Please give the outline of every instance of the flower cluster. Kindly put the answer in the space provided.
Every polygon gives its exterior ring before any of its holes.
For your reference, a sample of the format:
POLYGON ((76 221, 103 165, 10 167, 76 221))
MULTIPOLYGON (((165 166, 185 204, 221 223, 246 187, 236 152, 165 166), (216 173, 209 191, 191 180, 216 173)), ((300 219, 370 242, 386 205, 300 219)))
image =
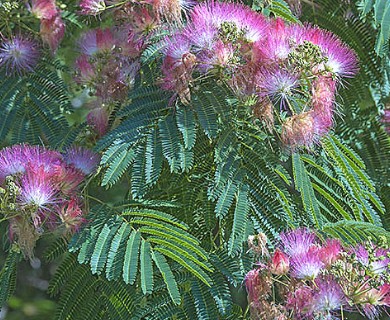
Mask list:
POLYGON ((99 156, 89 150, 78 147, 72 147, 64 154, 38 146, 20 145, 16 145, 0 150, 0 191, 2 195, 0 205, 2 215, 10 222, 10 239, 18 242, 19 246, 26 256, 31 256, 37 239, 46 230, 53 231, 60 228, 66 232, 75 232, 84 221, 83 202, 78 188, 88 175, 93 173, 99 161, 99 156))
POLYGON ((56 51, 64 35, 65 31, 65 25, 61 17, 61 12, 57 6, 55 0, 31 0, 31 5, 29 5, 31 13, 40 20, 40 34, 43 41, 49 45, 50 49, 54 52, 56 51))
POLYGON ((294 319, 339 319, 339 315, 344 319, 343 312, 360 312, 368 319, 375 319, 390 306, 390 251, 384 239, 380 245, 375 245, 371 241, 353 246, 343 246, 338 239, 327 239, 322 241, 312 232, 306 229, 298 229, 280 234, 280 243, 270 254, 263 240, 256 245, 251 238, 250 245, 257 253, 261 245, 263 254, 258 266, 246 275, 245 284, 247 290, 252 319, 290 319, 292 314, 294 319), (281 301, 275 301, 275 290, 281 301))
MULTIPOLYGON (((117 103, 125 100, 129 91, 132 87, 140 66, 139 59, 147 44, 150 33, 156 26, 157 22, 156 18, 148 7, 134 3, 128 3, 117 9, 113 17, 114 26, 110 28, 89 30, 81 35, 78 41, 78 50, 80 54, 75 62, 76 82, 85 87, 94 98, 88 105, 91 110, 87 117, 87 121, 99 138, 108 130, 108 121, 110 113, 117 103)), ((86 10, 88 4, 92 5, 94 1, 83 1, 80 5, 86 10)), ((96 2, 97 6, 102 2, 96 2)))
POLYGON ((235 93, 244 100, 257 100, 253 107, 254 115, 264 120, 272 127, 276 117, 282 126, 281 133, 283 143, 292 148, 303 145, 310 146, 329 130, 332 124, 337 86, 344 77, 353 77, 358 68, 355 53, 330 32, 309 25, 287 24, 282 19, 269 19, 243 5, 232 3, 223 3, 211 1, 197 5, 188 15, 188 24, 167 40, 162 68, 163 78, 161 82, 164 89, 174 91, 183 104, 188 104, 191 98, 190 88, 195 77, 203 78, 205 73, 216 76, 229 84, 235 93))

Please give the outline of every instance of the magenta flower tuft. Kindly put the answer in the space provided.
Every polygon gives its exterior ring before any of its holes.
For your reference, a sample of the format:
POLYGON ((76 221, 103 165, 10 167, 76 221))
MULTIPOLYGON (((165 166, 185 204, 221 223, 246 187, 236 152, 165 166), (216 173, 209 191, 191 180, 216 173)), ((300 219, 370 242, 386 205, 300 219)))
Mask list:
POLYGON ((299 279, 315 279, 323 268, 325 264, 322 262, 317 248, 312 247, 309 251, 303 254, 296 255, 292 258, 291 263, 292 275, 299 279))
POLYGON ((61 164, 62 155, 55 151, 51 151, 39 146, 19 145, 14 145, 14 146, 5 148, 0 151, 0 183, 2 183, 6 176, 24 173, 29 164, 31 164, 35 167, 42 167, 45 172, 50 173, 52 172, 54 167, 61 164))
POLYGON ((264 70, 258 73, 256 81, 259 89, 259 95, 262 97, 267 96, 277 104, 281 104, 280 105, 281 110, 288 110, 288 105, 286 105, 286 101, 291 97, 295 88, 299 85, 298 77, 291 73, 285 70, 278 69, 276 70, 264 70))
POLYGON ((56 202, 56 196, 58 191, 52 182, 51 178, 51 174, 49 174, 44 170, 43 166, 37 167, 31 166, 26 167, 26 171, 21 180, 20 187, 21 192, 19 196, 19 200, 21 204, 35 206, 39 209, 45 209, 47 205, 52 204, 56 202))
POLYGON ((90 56, 94 55, 99 52, 109 52, 114 48, 115 44, 115 40, 111 31, 108 27, 107 29, 99 29, 89 30, 82 35, 78 41, 79 50, 83 54, 90 56))
POLYGON ((294 310, 294 314, 296 319, 309 319, 312 314, 311 310, 312 310, 311 306, 313 299, 314 292, 311 288, 305 285, 301 285, 293 292, 289 292, 287 297, 287 301, 286 305, 288 309, 294 310))
POLYGON ((91 85, 96 78, 97 76, 95 68, 89 61, 88 56, 87 56, 83 54, 79 57, 77 59, 75 63, 75 68, 76 66, 77 72, 76 81, 83 84, 90 85, 91 85))
POLYGON ((288 256, 278 249, 276 249, 273 256, 271 260, 270 269, 270 270, 273 274, 280 275, 286 274, 289 270, 289 260, 288 256))
POLYGON ((291 257, 295 257, 295 256, 307 253, 311 247, 315 245, 317 238, 315 234, 303 228, 299 228, 285 233, 281 233, 280 236, 282 246, 282 250, 286 253, 291 257))
POLYGON ((69 229, 72 233, 77 231, 81 225, 81 224, 85 222, 86 220, 83 216, 83 212, 76 198, 72 198, 68 201, 66 201, 60 206, 58 214, 63 224, 65 225, 66 229, 69 229))
POLYGON ((312 310, 314 314, 323 316, 330 316, 331 312, 339 310, 346 301, 345 296, 340 286, 334 279, 330 278, 323 279, 317 279, 315 283, 316 283, 317 292, 315 294, 313 298, 312 310))
POLYGON ((335 35, 330 32, 317 28, 313 28, 307 27, 305 36, 307 40, 320 47, 323 55, 327 60, 325 63, 325 70, 329 71, 335 74, 340 77, 353 77, 358 71, 358 67, 357 58, 355 52, 339 40, 335 35))
POLYGON ((26 164, 24 154, 24 147, 26 146, 20 145, 16 145, 14 146, 5 148, 0 151, 0 184, 4 182, 4 180, 7 176, 25 172, 25 166, 26 164))
POLYGON ((39 19, 51 19, 58 14, 58 8, 57 8, 55 0, 32 0, 31 3, 31 12, 39 19))
POLYGON ((67 164, 72 165, 76 168, 80 170, 86 175, 91 174, 96 168, 100 160, 100 156, 91 151, 91 150, 80 147, 70 147, 64 156, 64 159, 67 164))
POLYGON ((109 118, 106 109, 102 107, 98 107, 90 111, 88 115, 87 116, 87 122, 96 132, 99 137, 103 136, 107 131, 108 129, 108 122, 109 118))
POLYGON ((48 44, 54 54, 58 48, 59 44, 64 36, 65 32, 65 25, 59 13, 50 19, 42 19, 40 26, 40 33, 43 41, 48 44))
POLYGON ((341 252, 341 244, 339 240, 337 239, 327 239, 325 245, 319 249, 319 254, 321 258, 321 261, 327 266, 329 266, 336 262, 341 252))
POLYGON ((69 195, 75 192, 80 183, 84 180, 85 176, 83 172, 73 166, 65 165, 64 164, 61 166, 57 166, 54 173, 53 178, 53 183, 55 184, 56 188, 60 190, 64 195, 69 195))
POLYGON ((31 40, 21 37, 16 36, 11 39, 3 41, 0 46, 0 67, 4 66, 7 74, 16 74, 20 75, 24 72, 31 72, 34 68, 38 61, 40 54, 37 43, 35 41, 31 40))
POLYGON ((79 5, 81 10, 80 11, 81 14, 86 15, 97 15, 104 11, 106 8, 106 4, 104 0, 81 0, 79 5))

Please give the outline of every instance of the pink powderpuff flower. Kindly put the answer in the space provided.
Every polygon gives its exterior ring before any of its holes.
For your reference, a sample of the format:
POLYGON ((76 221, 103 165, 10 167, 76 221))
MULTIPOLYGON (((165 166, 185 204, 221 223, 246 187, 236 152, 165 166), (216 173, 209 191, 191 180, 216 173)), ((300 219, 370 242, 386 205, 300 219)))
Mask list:
POLYGON ((386 275, 389 273, 390 269, 390 250, 388 249, 380 248, 376 248, 375 253, 375 260, 370 263, 372 270, 375 274, 382 274, 386 275))
POLYGON ((168 21, 168 22, 172 22, 181 23, 182 17, 182 13, 189 10, 196 4, 196 0, 150 0, 146 2, 148 2, 152 5, 155 12, 158 20, 164 19, 168 21))
POLYGON ((327 267, 332 265, 333 264, 337 261, 339 257, 341 252, 342 252, 341 245, 340 241, 337 239, 327 239, 324 245, 319 249, 319 253, 321 260, 327 267))
POLYGON ((0 183, 9 175, 13 175, 25 172, 27 167, 31 164, 36 167, 42 167, 45 172, 49 174, 55 166, 61 164, 62 156, 58 152, 45 149, 45 147, 24 145, 16 145, 5 148, 0 151, 0 183))
POLYGON ((69 229, 71 233, 77 232, 77 231, 80 227, 86 220, 83 216, 84 215, 79 203, 78 202, 76 198, 71 198, 70 200, 66 201, 63 202, 59 208, 58 214, 62 222, 65 226, 68 231, 69 229))
POLYGON ((313 110, 301 113, 288 118, 282 125, 282 129, 281 138, 283 145, 287 147, 292 150, 303 146, 310 147, 317 141, 317 136, 315 130, 315 121, 314 114, 313 110))
POLYGON ((39 19, 45 19, 49 20, 56 16, 58 13, 58 8, 57 8, 55 0, 32 0, 31 3, 31 9, 30 9, 33 15, 34 15, 39 19))
POLYGON ((313 83, 312 94, 312 102, 314 113, 313 112, 314 120, 314 126, 316 135, 320 137, 327 133, 332 125, 333 121, 334 104, 335 98, 336 88, 336 84, 335 80, 330 77, 326 76, 321 76, 313 83))
POLYGON ((239 31, 243 33, 244 40, 252 43, 260 40, 265 37, 268 24, 264 16, 255 12, 248 7, 244 5, 233 3, 225 3, 214 1, 210 1, 210 2, 199 4, 191 11, 190 20, 192 23, 194 35, 196 34, 200 35, 205 24, 208 24, 219 29, 223 23, 227 23, 235 25, 239 31))
POLYGON ((276 249, 272 258, 271 259, 271 263, 269 268, 272 273, 277 275, 281 275, 286 274, 289 270, 289 257, 281 251, 278 249, 276 249))
POLYGON ((322 316, 321 320, 322 319, 333 319, 332 313, 340 309, 343 304, 346 303, 346 299, 342 289, 335 279, 329 278, 319 278, 315 280, 316 286, 316 291, 313 297, 311 309, 315 316, 322 316))
POLYGON ((185 38, 189 40, 190 43, 193 47, 195 53, 204 51, 204 50, 208 51, 212 50, 218 38, 218 28, 215 26, 205 21, 200 21, 195 24, 189 23, 186 27, 182 32, 182 34, 185 38))
POLYGON ((312 247, 307 252, 299 255, 295 255, 291 260, 291 274, 295 277, 299 279, 307 279, 312 280, 316 278, 324 267, 324 263, 322 262, 320 257, 318 248, 312 247))
POLYGON ((261 285, 262 282, 261 277, 261 271, 258 269, 254 269, 249 271, 245 277, 244 283, 245 283, 246 290, 248 295, 248 300, 249 302, 256 301, 259 299, 258 292, 261 291, 257 288, 261 285))
POLYGON ((336 75, 340 77, 353 77, 358 71, 358 65, 357 58, 355 52, 346 45, 332 33, 318 28, 308 27, 307 26, 305 39, 309 41, 321 48, 322 54, 328 59, 325 63, 325 70, 329 71, 336 75))
POLYGON ((108 114, 105 108, 103 107, 99 107, 90 111, 88 115, 87 116, 87 122, 94 130, 97 133, 98 137, 101 137, 107 132, 108 128, 108 121, 109 119, 108 114))
POLYGON ((12 175, 25 172, 26 164, 24 153, 24 145, 16 145, 11 147, 7 147, 1 150, 0 151, 0 184, 3 184, 6 177, 12 175))
POLYGON ((73 166, 65 165, 64 164, 56 167, 52 180, 57 189, 61 191, 65 195, 69 195, 74 193, 79 185, 84 180, 85 176, 83 172, 73 166))
POLYGON ((92 151, 81 147, 70 147, 64 156, 64 160, 68 165, 72 165, 76 168, 80 170, 86 175, 93 173, 100 161, 100 156, 92 151))
POLYGON ((33 167, 35 166, 31 165, 26 168, 26 173, 22 176, 19 187, 20 187, 20 194, 18 197, 18 201, 21 205, 26 206, 31 206, 37 208, 37 213, 42 214, 49 210, 49 205, 54 204, 57 200, 58 190, 52 181, 52 175, 47 173, 42 166, 38 167, 33 167))
POLYGON ((82 35, 78 41, 78 44, 80 52, 88 56, 92 56, 98 53, 106 52, 110 52, 115 46, 115 39, 110 29, 106 28, 107 29, 101 29, 89 30, 82 35))
POLYGON ((65 25, 59 13, 58 14, 49 19, 42 19, 40 26, 40 33, 43 41, 48 44, 52 52, 55 53, 65 33, 65 25))
POLYGON ((373 288, 367 291, 364 291, 358 298, 359 302, 363 304, 363 311, 366 317, 371 320, 377 319, 380 314, 382 309, 390 307, 390 284, 386 283, 377 289, 373 288))
POLYGON ((292 50, 292 45, 294 45, 292 38, 291 31, 295 30, 285 25, 284 21, 279 18, 271 22, 266 36, 266 40, 256 42, 254 45, 253 53, 255 61, 261 63, 265 62, 270 64, 279 63, 287 59, 289 54, 292 50))
POLYGON ((83 15, 97 15, 106 10, 106 4, 104 0, 81 0, 79 5, 80 9, 80 13, 83 15))
POLYGON ((289 292, 287 296, 286 307, 290 310, 294 311, 294 319, 311 319, 312 313, 312 307, 314 292, 312 288, 308 286, 304 285, 300 285, 294 292, 289 292))
POLYGON ((24 145, 23 152, 25 162, 31 164, 36 167, 42 167, 46 173, 51 174, 55 167, 62 164, 62 156, 59 152, 47 149, 41 146, 34 146, 24 145))
POLYGON ((256 76, 256 84, 258 88, 258 96, 263 97, 268 96, 270 100, 280 105, 280 110, 290 111, 287 102, 293 95, 295 90, 299 86, 299 81, 297 76, 285 70, 279 69, 274 70, 270 70, 262 69, 256 76))
POLYGON ((76 75, 76 81, 79 83, 92 86, 95 80, 96 80, 97 74, 94 66, 91 64, 87 55, 83 54, 83 55, 79 56, 75 62, 75 66, 77 74, 76 75))
POLYGON ((311 232, 304 228, 300 228, 293 230, 280 234, 280 236, 282 251, 286 253, 290 257, 294 257, 302 254, 306 254, 310 248, 316 245, 317 238, 315 233, 311 232))
POLYGON ((20 36, 15 36, 8 40, 4 40, 0 45, 0 67, 5 67, 7 75, 16 74, 21 75, 25 72, 32 72, 39 59, 40 53, 36 42, 20 36))

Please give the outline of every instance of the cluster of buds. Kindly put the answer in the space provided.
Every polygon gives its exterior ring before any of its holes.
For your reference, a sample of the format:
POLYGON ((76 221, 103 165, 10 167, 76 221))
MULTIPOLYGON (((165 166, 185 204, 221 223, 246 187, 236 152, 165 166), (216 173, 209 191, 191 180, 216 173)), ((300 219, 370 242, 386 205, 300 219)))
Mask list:
POLYGON ((277 121, 281 126, 281 139, 286 147, 295 148, 301 146, 310 146, 330 130, 332 126, 337 85, 346 77, 353 77, 358 69, 355 53, 330 32, 309 25, 287 24, 281 19, 270 19, 240 4, 211 1, 195 6, 188 14, 188 23, 167 39, 162 68, 163 77, 161 81, 163 88, 174 92, 184 105, 190 103, 190 90, 196 80, 204 78, 205 74, 216 77, 228 84, 247 106, 247 101, 256 101, 252 104, 254 116, 264 121, 269 128, 279 128, 273 124, 277 121))
POLYGON ((45 43, 49 45, 50 49, 54 52, 56 51, 64 35, 65 31, 65 25, 61 17, 61 12, 57 5, 55 0, 31 0, 31 4, 28 4, 29 9, 34 16, 40 20, 40 34, 42 39, 45 43))
POLYGON ((0 186, 1 198, 0 205, 2 220, 8 220, 10 240, 16 242, 27 257, 32 257, 34 247, 37 240, 44 232, 59 230, 66 234, 75 232, 85 220, 84 216, 83 203, 79 188, 80 184, 85 180, 87 176, 93 173, 99 162, 99 156, 89 150, 78 147, 72 147, 64 154, 39 146, 21 145, 16 145, 0 150, 0 186))
MULTIPOLYGON (((93 98, 87 105, 91 110, 87 117, 87 122, 99 138, 108 131, 108 120, 111 113, 118 103, 124 102, 127 97, 129 90, 133 87, 134 81, 140 67, 140 57, 158 23, 156 17, 148 6, 130 2, 116 8, 113 14, 113 26, 105 29, 92 29, 82 34, 78 41, 78 47, 79 55, 75 62, 76 82, 83 86, 93 98)), ((93 8, 106 8, 103 1, 81 1, 81 14, 92 13, 93 8)))
MULTIPOLYGON (((252 319, 277 319, 281 320, 294 319, 340 319, 344 319, 344 312, 359 312, 367 319, 377 319, 383 311, 387 312, 390 305, 390 251, 386 239, 382 239, 378 245, 370 241, 353 246, 343 246, 338 239, 330 239, 320 240, 316 234, 306 229, 298 229, 280 234, 280 242, 273 251, 269 252, 264 247, 264 240, 261 244, 261 256, 256 268, 246 274, 245 282, 252 319)), ((248 243, 255 253, 260 251, 250 238, 248 243)))

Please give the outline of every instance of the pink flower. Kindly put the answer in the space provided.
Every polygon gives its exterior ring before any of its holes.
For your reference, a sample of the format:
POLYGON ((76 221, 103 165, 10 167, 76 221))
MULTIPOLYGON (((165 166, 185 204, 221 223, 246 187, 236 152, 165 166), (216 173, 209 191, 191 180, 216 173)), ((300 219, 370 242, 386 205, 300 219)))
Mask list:
POLYGON ((55 0, 32 0, 31 3, 31 12, 39 19, 51 19, 58 14, 58 8, 57 8, 55 0))
POLYGON ((316 279, 316 291, 313 297, 312 304, 312 311, 315 315, 324 317, 331 316, 331 313, 340 309, 342 305, 346 302, 345 296, 340 286, 334 279, 330 278, 322 278, 320 279, 316 279))
POLYGON ((319 254, 321 258, 321 260, 325 265, 326 266, 330 266, 337 261, 341 252, 341 244, 339 240, 335 239, 327 239, 325 245, 320 248, 319 250, 319 254))
POLYGON ((41 19, 40 32, 43 41, 47 43, 54 54, 57 49, 64 35, 65 31, 65 25, 59 13, 58 14, 49 19, 41 19))
POLYGON ((77 200, 78 199, 73 198, 68 201, 64 202, 61 206, 58 213, 62 222, 63 222, 67 230, 68 228, 72 233, 77 231, 81 225, 81 224, 85 222, 86 220, 83 216, 83 212, 77 200))
POLYGON ((278 249, 276 249, 273 256, 271 260, 270 270, 273 274, 280 275, 286 274, 289 270, 289 260, 288 256, 278 249))
POLYGON ((314 292, 311 288, 305 285, 301 285, 293 292, 289 292, 287 298, 286 307, 289 309, 294 311, 294 319, 309 319, 312 314, 312 310, 311 305, 312 305, 314 292))
POLYGON ((282 233, 280 234, 280 238, 283 252, 287 253, 290 257, 294 257, 298 255, 305 254, 309 251, 310 248, 316 244, 317 236, 313 233, 304 228, 297 228, 299 229, 292 230, 288 232, 282 233))
POLYGON ((89 175, 95 170, 97 165, 98 165, 100 160, 100 156, 91 151, 91 150, 80 147, 70 147, 64 156, 64 159, 67 164, 72 165, 76 168, 82 171, 85 175, 89 175))
POLYGON ((9 40, 4 40, 0 45, 0 67, 4 66, 6 70, 6 74, 16 74, 20 75, 24 72, 32 72, 37 63, 40 55, 37 43, 35 41, 24 38, 19 36, 15 36, 9 40))
POLYGON ((35 206, 38 210, 47 209, 49 205, 55 203, 57 200, 57 195, 58 191, 53 183, 51 179, 52 175, 47 173, 42 166, 36 167, 32 166, 28 166, 25 173, 22 178, 20 184, 20 194, 18 199, 21 204, 29 206, 35 206))
POLYGON ((53 176, 53 182, 56 186, 56 188, 60 190, 64 195, 69 195, 75 192, 80 183, 84 180, 85 176, 84 173, 72 166, 63 165, 57 166, 55 172, 53 176))
POLYGON ((377 289, 373 288, 368 291, 364 291, 358 298, 359 302, 363 305, 363 311, 367 318, 371 320, 377 319, 381 312, 381 309, 385 308, 390 307, 390 284, 386 283, 377 289))
POLYGON ((324 66, 325 70, 329 71, 341 77, 353 77, 357 73, 358 69, 357 58, 355 52, 347 46, 339 39, 332 33, 318 28, 308 27, 305 33, 307 40, 320 47, 323 55, 327 58, 324 66))
POLYGON ((290 117, 282 124, 282 128, 281 139, 284 145, 285 146, 293 150, 298 147, 305 146, 309 147, 313 145, 313 143, 317 141, 317 136, 315 130, 315 115, 312 109, 311 111, 303 112, 304 113, 294 115, 290 117))
POLYGON ((265 70, 260 71, 256 76, 256 83, 258 87, 259 93, 258 93, 260 97, 268 96, 275 104, 280 105, 280 110, 283 110, 291 112, 286 101, 291 99, 295 89, 298 87, 299 83, 297 76, 287 71, 278 68, 278 69, 265 70))
POLYGON ((254 42, 261 40, 265 37, 268 26, 264 16, 253 11, 248 7, 244 5, 233 3, 224 3, 211 1, 211 2, 199 4, 192 10, 190 16, 191 26, 193 29, 194 36, 198 35, 201 36, 204 25, 208 25, 220 29, 222 25, 227 23, 236 26, 238 30, 242 32, 243 38, 245 41, 254 42))
POLYGON ((249 271, 245 277, 245 280, 244 280, 247 293, 248 293, 248 301, 252 302, 253 301, 257 301, 259 297, 258 296, 258 292, 261 291, 257 288, 261 285, 261 271, 258 269, 254 269, 249 271))
POLYGON ((95 80, 97 76, 95 68, 89 61, 89 60, 88 56, 84 54, 77 58, 75 65, 77 72, 76 80, 80 83, 88 85, 92 85, 95 80))
POLYGON ((265 41, 259 41, 254 44, 254 51, 255 61, 261 63, 279 63, 282 61, 287 59, 290 52, 291 52, 293 43, 292 37, 290 31, 292 29, 285 25, 284 21, 282 19, 278 18, 271 23, 267 33, 265 41))
POLYGON ((292 272, 291 272, 293 276, 299 279, 308 279, 312 280, 316 278, 324 267, 324 263, 321 261, 318 250, 317 248, 312 247, 308 252, 296 255, 291 259, 291 268, 292 272))
POLYGON ((30 163, 35 167, 42 167, 45 172, 48 173, 52 172, 53 168, 61 163, 62 157, 58 152, 49 150, 39 146, 20 145, 16 145, 5 148, 0 151, 0 184, 7 176, 25 172, 30 163))
POLYGON ((107 132, 108 128, 108 115, 106 109, 102 107, 98 107, 90 111, 88 115, 87 116, 87 122, 96 132, 99 138, 100 137, 102 136, 107 132))
POLYGON ((80 49, 80 52, 88 56, 91 56, 103 52, 110 52, 114 48, 115 44, 115 40, 111 31, 108 27, 107 29, 99 29, 89 30, 82 35, 78 41, 78 45, 80 49))
POLYGON ((104 0, 81 0, 79 5, 81 9, 80 12, 81 14, 86 15, 97 15, 104 11, 106 8, 106 4, 104 0))

